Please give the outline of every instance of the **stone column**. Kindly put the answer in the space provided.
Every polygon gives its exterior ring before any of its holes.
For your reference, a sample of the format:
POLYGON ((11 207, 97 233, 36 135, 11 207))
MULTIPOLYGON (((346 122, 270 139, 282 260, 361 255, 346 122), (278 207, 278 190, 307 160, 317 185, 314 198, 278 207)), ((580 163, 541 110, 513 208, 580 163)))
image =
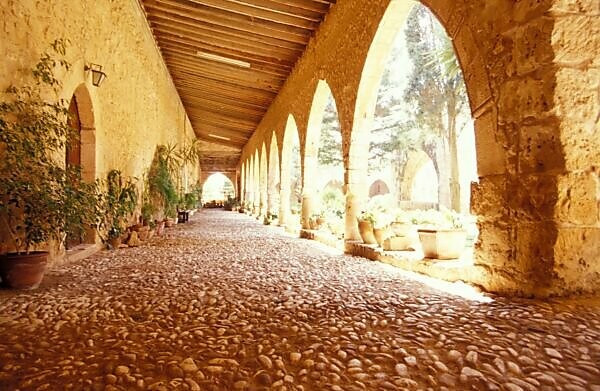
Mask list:
POLYGON ((314 203, 316 198, 314 193, 315 192, 309 189, 303 190, 302 198, 301 221, 303 229, 310 229, 309 221, 313 214, 315 209, 314 203))

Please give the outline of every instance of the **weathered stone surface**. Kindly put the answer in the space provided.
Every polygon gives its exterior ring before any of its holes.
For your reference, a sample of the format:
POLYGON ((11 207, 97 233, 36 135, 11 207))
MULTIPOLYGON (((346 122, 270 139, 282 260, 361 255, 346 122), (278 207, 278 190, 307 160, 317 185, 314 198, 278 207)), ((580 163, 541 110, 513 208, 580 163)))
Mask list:
POLYGON ((593 301, 541 301, 492 297, 496 301, 484 303, 447 294, 411 279, 390 266, 327 252, 312 243, 284 236, 237 212, 203 211, 186 223, 141 246, 118 252, 103 252, 81 262, 52 269, 37 292, 0 291, 0 389, 69 389, 78 389, 219 390, 290 389, 301 390, 458 389, 531 390, 593 390, 600 386, 600 303, 593 301))

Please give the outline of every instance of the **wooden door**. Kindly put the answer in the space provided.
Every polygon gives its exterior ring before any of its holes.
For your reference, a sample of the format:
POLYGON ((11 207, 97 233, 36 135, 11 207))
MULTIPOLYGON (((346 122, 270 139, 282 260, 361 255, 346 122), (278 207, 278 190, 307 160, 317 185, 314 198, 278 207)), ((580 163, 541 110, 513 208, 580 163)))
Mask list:
MULTIPOLYGON (((80 140, 81 132, 81 126, 76 98, 73 95, 69 108, 69 126, 76 131, 77 136, 66 150, 66 165, 72 167, 81 167, 81 144, 80 140)), ((83 243, 85 241, 80 237, 72 237, 68 236, 65 244, 67 248, 71 248, 83 243)))

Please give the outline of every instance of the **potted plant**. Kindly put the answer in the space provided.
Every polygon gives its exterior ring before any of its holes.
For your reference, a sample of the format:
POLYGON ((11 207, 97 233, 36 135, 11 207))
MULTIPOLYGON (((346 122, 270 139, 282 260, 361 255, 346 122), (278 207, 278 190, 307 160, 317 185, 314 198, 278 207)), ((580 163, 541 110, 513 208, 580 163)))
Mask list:
POLYGON ((169 167, 173 164, 172 147, 168 148, 164 146, 158 146, 155 158, 148 173, 148 186, 150 197, 153 203, 158 206, 157 216, 159 221, 165 221, 171 226, 176 223, 178 197, 174 181, 169 167))
POLYGON ((102 204, 103 218, 100 231, 103 241, 108 244, 114 249, 118 248, 126 231, 127 218, 131 216, 135 209, 137 204, 137 189, 135 183, 135 178, 124 178, 119 170, 114 169, 109 171, 103 184, 105 190, 103 194, 102 204))
POLYGON ((416 241, 418 243, 418 235, 416 227, 412 222, 412 218, 411 213, 400 208, 397 208, 393 220, 390 225, 389 236, 384 242, 383 246, 384 250, 397 251, 414 250, 416 241))
POLYGON ((383 247, 384 240, 391 236, 392 234, 389 228, 392 221, 391 215, 385 210, 376 210, 373 214, 373 233, 375 237, 376 241, 379 246, 383 247))
POLYGON ((96 184, 82 182, 79 167, 66 166, 64 160, 57 159, 71 143, 77 141, 77 135, 69 124, 68 102, 42 98, 49 94, 58 92, 61 83, 54 77, 54 71, 58 66, 68 69, 70 64, 63 60, 56 60, 53 56, 65 56, 66 40, 57 40, 52 43, 52 52, 45 52, 31 72, 32 83, 22 87, 9 86, 0 104, 0 217, 3 254, 0 258, 0 277, 4 286, 27 289, 36 288, 43 278, 49 253, 47 248, 53 243, 57 250, 61 249, 67 236, 74 237, 83 235, 86 230, 97 225, 99 214, 96 184))
POLYGON ((362 239, 365 244, 378 244, 374 235, 373 228, 375 222, 375 218, 372 212, 366 211, 362 211, 358 218, 358 222, 359 232, 362 239))
POLYGON ((453 211, 444 208, 442 211, 431 210, 423 212, 416 220, 420 226, 418 232, 425 258, 444 259, 455 259, 460 257, 466 245, 466 239, 467 235, 466 231, 463 227, 463 220, 461 215, 453 211))

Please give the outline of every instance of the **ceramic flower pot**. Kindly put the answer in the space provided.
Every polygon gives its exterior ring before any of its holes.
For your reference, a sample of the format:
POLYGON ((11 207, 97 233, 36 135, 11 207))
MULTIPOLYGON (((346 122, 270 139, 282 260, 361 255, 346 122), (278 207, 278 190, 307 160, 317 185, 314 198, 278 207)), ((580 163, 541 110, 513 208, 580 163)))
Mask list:
POLYGON ((359 220, 358 222, 359 228, 359 232, 364 243, 367 244, 377 244, 377 241, 374 235, 373 228, 373 227, 370 221, 366 220, 359 220))
POLYGON ((442 259, 456 259, 460 257, 466 245, 466 231, 461 229, 443 229, 437 230, 421 229, 418 231, 424 255, 427 258, 442 259))
POLYGON ((47 264, 48 252, 32 252, 28 254, 7 254, 0 256, 0 277, 2 280, 2 286, 17 289, 34 289, 38 287, 42 280, 46 269, 47 264))

